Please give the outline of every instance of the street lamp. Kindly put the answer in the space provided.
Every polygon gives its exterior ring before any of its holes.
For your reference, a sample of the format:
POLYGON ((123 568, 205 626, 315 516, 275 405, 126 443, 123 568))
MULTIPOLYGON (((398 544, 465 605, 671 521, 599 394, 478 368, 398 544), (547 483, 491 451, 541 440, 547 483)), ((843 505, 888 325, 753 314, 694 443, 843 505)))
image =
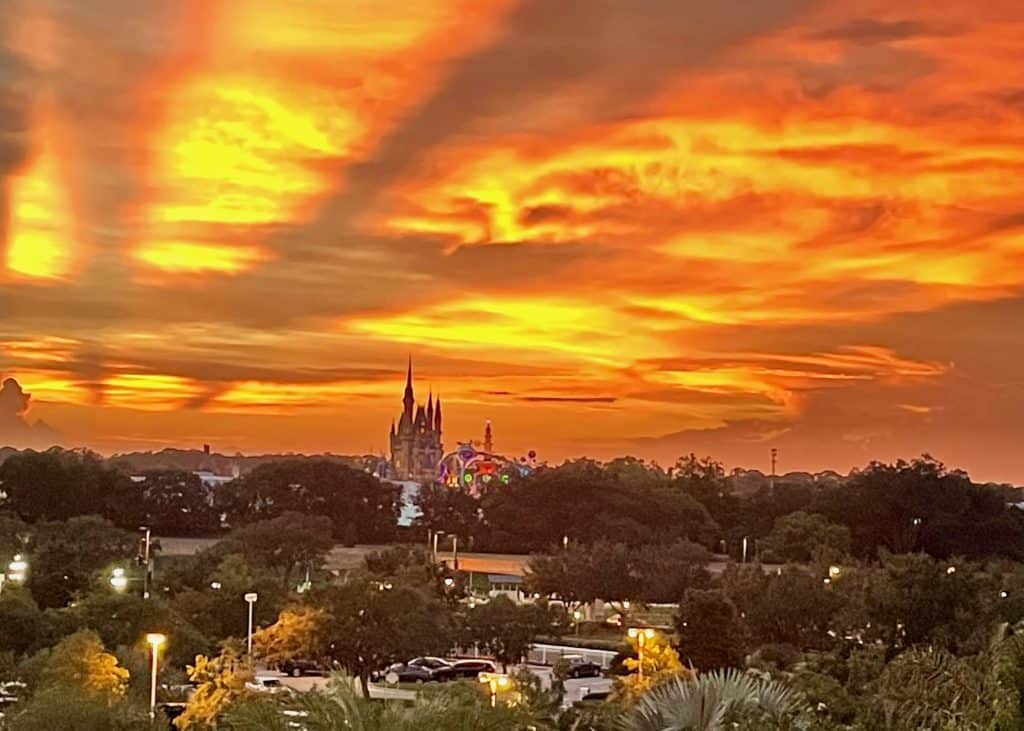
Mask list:
POLYGON ((16 554, 8 566, 7 578, 13 583, 18 584, 24 583, 28 568, 28 564, 21 554, 16 554))
POLYGON ((253 619, 254 605, 258 599, 258 594, 254 592, 244 594, 244 599, 248 605, 248 623, 247 646, 247 651, 251 662, 252 651, 253 619))
POLYGON ((655 637, 655 630, 651 628, 639 628, 633 627, 628 629, 628 636, 632 639, 636 639, 638 650, 638 676, 642 681, 643 675, 643 670, 644 650, 646 642, 655 637))
POLYGON ((147 526, 140 526, 139 530, 144 532, 144 537, 143 562, 144 566, 143 593, 143 598, 148 599, 150 594, 149 588, 151 577, 151 528, 147 526))
POLYGON ((114 568, 109 583, 116 592, 123 592, 128 587, 128 579, 123 568, 114 568))
POLYGON ((151 721, 155 720, 156 694, 157 687, 158 665, 159 649, 166 643, 166 635, 158 633, 151 633, 146 635, 146 641, 151 647, 151 673, 150 704, 149 715, 151 721))
POLYGON ((435 531, 433 535, 433 546, 432 550, 433 564, 436 565, 438 561, 438 547, 439 539, 441 535, 445 535, 445 531, 435 531))
POLYGON ((508 675, 504 674, 483 672, 479 674, 479 682, 489 685, 490 704, 492 708, 496 707, 497 697, 499 690, 507 690, 511 685, 511 679, 508 675))
POLYGON ((580 610, 573 610, 572 616, 575 628, 575 632, 576 636, 579 636, 579 624, 582 618, 582 614, 580 610))

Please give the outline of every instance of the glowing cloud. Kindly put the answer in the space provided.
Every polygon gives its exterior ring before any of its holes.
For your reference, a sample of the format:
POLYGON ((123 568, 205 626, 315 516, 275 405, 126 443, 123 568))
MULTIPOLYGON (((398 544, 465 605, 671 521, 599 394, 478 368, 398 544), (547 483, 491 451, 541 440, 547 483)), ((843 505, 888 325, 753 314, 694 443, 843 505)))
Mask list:
POLYGON ((62 279, 70 274, 73 254, 75 250, 73 218, 66 183, 52 137, 52 130, 47 124, 41 130, 42 146, 27 169, 11 180, 10 229, 6 260, 7 269, 17 275, 38 279, 62 279))
POLYGON ((139 262, 163 272, 175 274, 200 274, 205 273, 228 274, 238 274, 269 258, 268 253, 260 248, 210 244, 194 244, 178 242, 161 242, 142 245, 134 254, 139 262))

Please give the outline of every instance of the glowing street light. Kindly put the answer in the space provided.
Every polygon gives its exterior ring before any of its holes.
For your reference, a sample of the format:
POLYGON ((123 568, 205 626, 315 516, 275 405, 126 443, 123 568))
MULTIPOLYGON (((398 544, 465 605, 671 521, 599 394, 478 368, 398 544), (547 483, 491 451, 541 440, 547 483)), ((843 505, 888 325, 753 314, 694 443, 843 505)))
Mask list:
POLYGON ((579 625, 582 618, 582 612, 578 609, 573 611, 572 616, 575 628, 575 633, 578 637, 579 633, 579 625))
POLYGON ((21 584, 25 582, 28 568, 28 564, 21 554, 16 554, 8 566, 7 579, 16 584, 21 584))
POLYGON ((829 567, 828 573, 830 578, 835 579, 839 577, 841 573, 841 567, 834 565, 829 567))
POLYGON ((644 649, 647 642, 655 637, 655 630, 651 628, 640 628, 632 627, 628 629, 628 636, 632 639, 636 639, 638 650, 638 676, 642 681, 643 675, 643 671, 644 649))
POLYGON ((480 682, 488 685, 490 697, 490 704, 492 708, 496 706, 498 692, 501 690, 506 690, 512 686, 512 680, 508 675, 496 673, 483 672, 479 674, 478 678, 480 682))
POLYGON ((146 641, 151 647, 151 672, 150 705, 149 714, 151 721, 155 719, 156 696, 158 669, 159 650, 166 642, 166 635, 158 633, 151 633, 146 635, 146 641))
POLYGON ((258 594, 254 592, 244 594, 244 599, 248 605, 248 623, 247 646, 247 651, 251 662, 252 650, 253 624, 253 617, 254 605, 258 599, 258 594))
POLYGON ((124 592, 128 585, 128 578, 125 574, 125 569, 121 568, 114 568, 109 583, 116 592, 124 592))

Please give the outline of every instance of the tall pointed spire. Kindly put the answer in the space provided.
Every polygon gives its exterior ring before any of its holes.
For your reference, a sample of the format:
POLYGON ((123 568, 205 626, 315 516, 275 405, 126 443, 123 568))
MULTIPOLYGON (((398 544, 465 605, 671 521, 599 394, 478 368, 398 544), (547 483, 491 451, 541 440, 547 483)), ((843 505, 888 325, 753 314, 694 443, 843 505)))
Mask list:
POLYGON ((432 394, 432 388, 428 395, 428 401, 426 409, 426 416, 428 429, 433 429, 434 421, 434 406, 432 394))
POLYGON ((489 454, 493 452, 493 446, 492 429, 490 420, 487 420, 485 428, 484 441, 484 451, 489 454))
POLYGON ((412 379, 412 360, 410 354, 408 363, 407 380, 403 401, 404 410, 410 420, 413 418, 413 413, 415 405, 415 400, 413 392, 412 379))
POLYGON ((436 403, 434 418, 434 431, 440 436, 442 429, 441 400, 440 395, 436 403))

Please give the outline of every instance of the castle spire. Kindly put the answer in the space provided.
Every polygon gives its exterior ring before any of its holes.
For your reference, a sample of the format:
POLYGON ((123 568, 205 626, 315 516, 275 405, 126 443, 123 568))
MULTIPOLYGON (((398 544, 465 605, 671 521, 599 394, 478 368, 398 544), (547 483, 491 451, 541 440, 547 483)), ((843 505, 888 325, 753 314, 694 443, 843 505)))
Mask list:
POLYGON ((410 421, 413 417, 415 404, 415 400, 413 392, 412 379, 412 360, 410 354, 408 363, 407 380, 403 400, 404 410, 410 421))
POLYGON ((432 394, 432 388, 428 395, 428 403, 426 409, 426 417, 428 429, 433 429, 434 423, 434 406, 432 394))
POLYGON ((441 404, 441 400, 439 395, 436 404, 434 418, 434 430, 439 436, 441 433, 442 427, 441 404))
POLYGON ((490 420, 487 420, 485 429, 484 440, 484 451, 489 454, 493 451, 492 429, 490 420))

